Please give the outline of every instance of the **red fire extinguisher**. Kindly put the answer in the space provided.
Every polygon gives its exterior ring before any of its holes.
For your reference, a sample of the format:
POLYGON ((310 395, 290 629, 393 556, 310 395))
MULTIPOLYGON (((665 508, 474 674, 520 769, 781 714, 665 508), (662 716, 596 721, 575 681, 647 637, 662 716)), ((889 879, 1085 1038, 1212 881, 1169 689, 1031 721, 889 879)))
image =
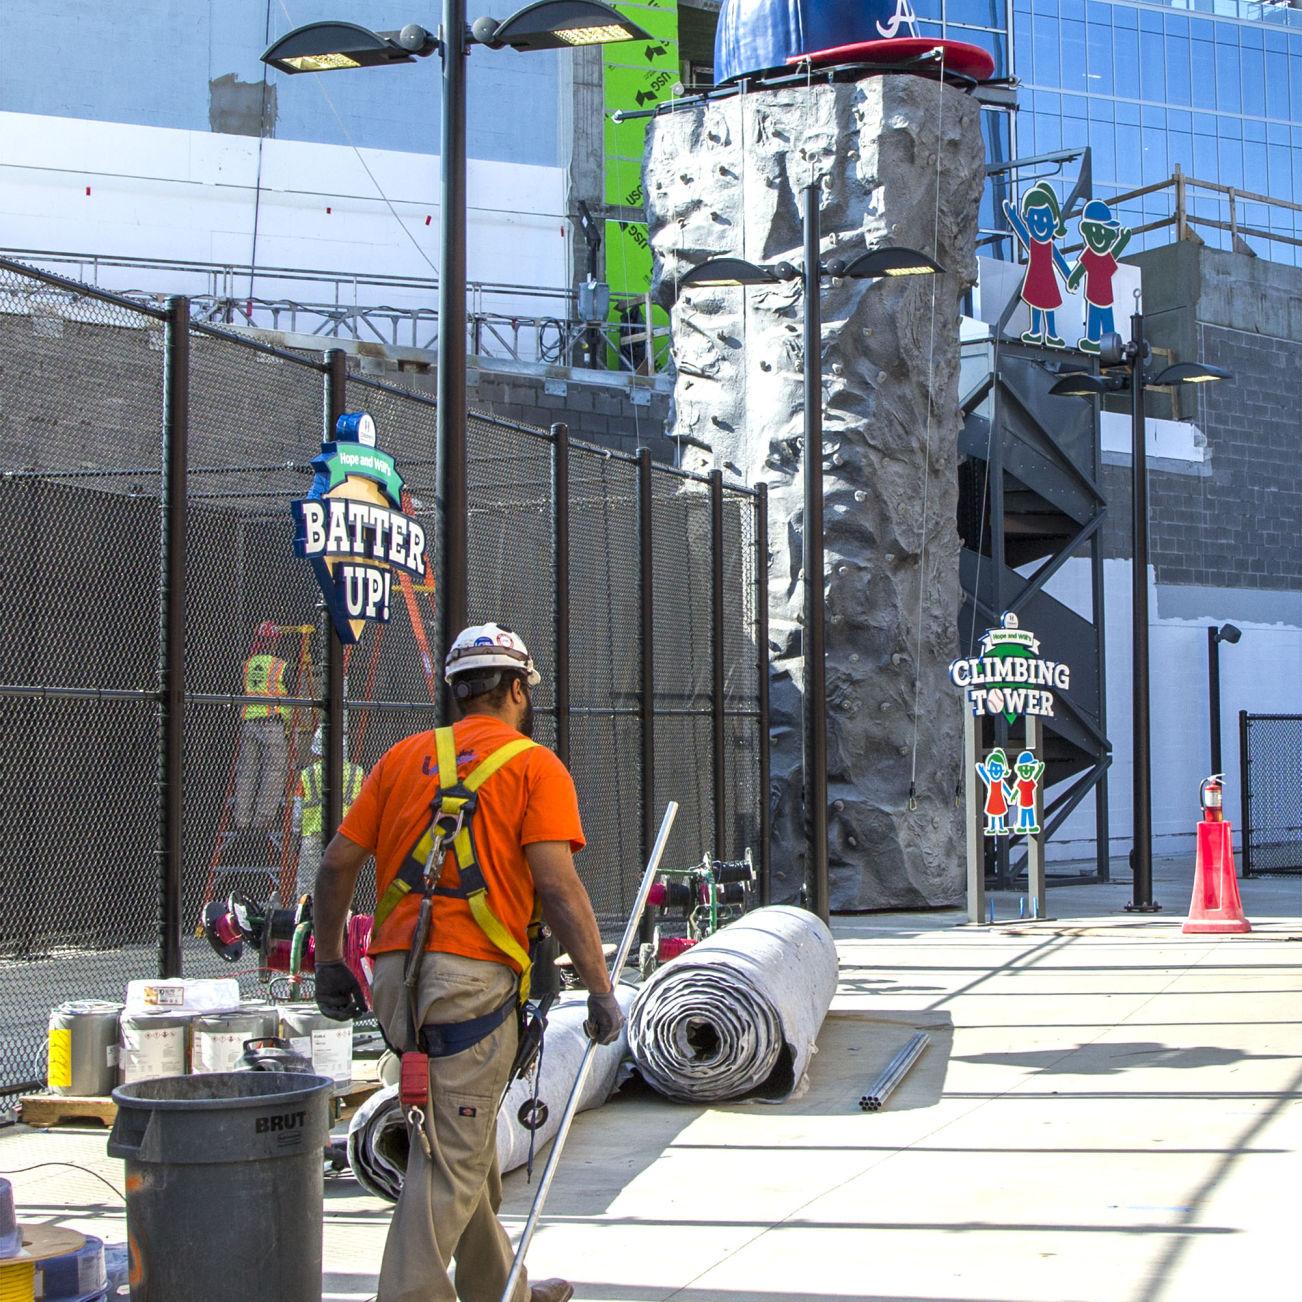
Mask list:
POLYGON ((1223 774, 1214 774, 1203 780, 1200 789, 1200 799, 1203 811, 1203 817, 1206 822, 1223 822, 1223 774))

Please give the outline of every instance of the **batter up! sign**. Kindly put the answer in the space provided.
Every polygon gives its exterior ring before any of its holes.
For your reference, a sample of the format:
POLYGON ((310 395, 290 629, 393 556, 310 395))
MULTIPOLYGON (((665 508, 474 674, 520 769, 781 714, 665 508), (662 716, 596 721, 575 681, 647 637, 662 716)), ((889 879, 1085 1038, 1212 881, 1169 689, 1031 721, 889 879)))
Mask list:
POLYGON ((335 630, 343 643, 356 643, 366 623, 389 621, 394 572, 425 582, 427 541, 423 525, 403 512, 403 482, 390 456, 376 448, 375 424, 368 413, 348 413, 338 419, 334 441, 322 443, 322 451, 312 462, 316 475, 308 498, 291 503, 296 525, 295 552, 311 562, 328 607, 335 630))
POLYGON ((1003 715, 1010 723, 1018 716, 1054 717, 1054 691, 1069 691, 1070 673, 1067 664, 1040 659, 1038 641, 1030 631, 1020 629, 1016 614, 1005 613, 999 628, 987 630, 981 640, 980 655, 951 662, 948 672, 952 682, 963 689, 973 714, 1003 715))

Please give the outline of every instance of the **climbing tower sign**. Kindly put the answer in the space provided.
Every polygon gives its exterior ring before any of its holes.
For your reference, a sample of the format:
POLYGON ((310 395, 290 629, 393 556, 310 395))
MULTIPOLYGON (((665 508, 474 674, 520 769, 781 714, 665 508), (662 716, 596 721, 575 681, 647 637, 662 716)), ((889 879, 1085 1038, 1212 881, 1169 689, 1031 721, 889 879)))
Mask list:
POLYGON ((987 630, 982 636, 979 655, 955 660, 949 665, 949 675, 954 685, 963 689, 973 715, 1004 715, 1009 722, 1022 715, 1049 717, 1054 715, 1054 691, 1068 691, 1070 686, 1070 671, 1067 664, 1041 659, 1038 639, 1028 630, 1021 629, 1016 614, 1004 613, 999 628, 987 630))
POLYGON ((308 496, 291 504, 296 527, 294 545, 296 554, 311 561, 338 636, 346 644, 356 643, 367 622, 387 622, 390 616, 392 580, 395 573, 426 582, 427 538, 423 525, 405 512, 403 482, 391 457, 376 446, 375 424, 368 413, 358 412, 340 416, 333 440, 324 442, 312 463, 316 475, 308 496))

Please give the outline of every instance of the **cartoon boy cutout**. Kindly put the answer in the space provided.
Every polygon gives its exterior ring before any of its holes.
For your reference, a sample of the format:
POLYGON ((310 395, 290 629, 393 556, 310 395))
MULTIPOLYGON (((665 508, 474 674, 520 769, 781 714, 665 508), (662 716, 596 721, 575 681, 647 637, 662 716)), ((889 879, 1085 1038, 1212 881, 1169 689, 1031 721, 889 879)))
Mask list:
POLYGON ((1014 793, 1018 815, 1015 833, 1037 834, 1040 830, 1036 816, 1036 796, 1045 767, 1044 762, 1037 762, 1032 751, 1024 750, 1019 754, 1014 770, 1016 777, 1014 793))
POLYGON ((1065 340, 1057 334, 1055 314, 1064 301, 1057 277, 1067 281, 1072 272, 1054 240, 1067 233, 1056 194, 1046 182, 1039 182, 1022 196, 1020 212, 1006 199, 1002 206, 1011 227, 1029 253, 1020 296, 1030 309, 1031 326, 1021 337, 1023 342, 1061 349, 1066 347, 1065 340))
POLYGON ((1113 279, 1118 268, 1118 260, 1130 240, 1131 231, 1120 226, 1106 203, 1096 199, 1085 204, 1079 224, 1079 229, 1085 245, 1067 282, 1068 291, 1073 291, 1084 277, 1087 308, 1086 335, 1078 341, 1079 350, 1098 354, 1102 335, 1115 330, 1113 307, 1114 300, 1113 279))
POLYGON ((985 836, 1005 836, 1009 834, 1008 819, 1011 791, 1006 786, 1006 778, 1009 770, 1006 753, 998 747, 990 752, 985 763, 977 763, 976 767, 978 775, 987 789, 987 794, 984 811, 986 817, 985 836))

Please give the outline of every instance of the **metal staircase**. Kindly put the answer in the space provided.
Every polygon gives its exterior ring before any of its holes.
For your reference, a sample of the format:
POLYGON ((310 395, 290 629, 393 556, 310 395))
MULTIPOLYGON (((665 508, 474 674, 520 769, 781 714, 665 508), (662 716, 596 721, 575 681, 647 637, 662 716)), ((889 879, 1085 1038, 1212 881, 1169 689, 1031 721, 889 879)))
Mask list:
MULTIPOLYGON (((1071 666, 1071 690, 1056 694, 1055 718, 1046 719, 1040 757, 1046 764, 1045 840, 1051 839, 1074 809, 1092 792, 1095 799, 1096 839, 1095 870, 1049 880, 1106 880, 1108 872, 1107 772, 1112 756, 1106 728, 1102 560, 1099 534, 1107 508, 1101 491, 1099 421, 1094 404, 1049 395, 1049 389, 1065 370, 1093 369, 1093 361, 1076 352, 1056 352, 999 339, 982 343, 986 363, 973 370, 982 353, 967 345, 964 371, 970 382, 962 401, 964 425, 960 438, 959 532, 962 539, 960 644, 962 655, 972 655, 982 634, 1010 610, 1040 639, 1042 656, 1071 666), (1089 560, 1089 590, 1080 614, 1045 591, 1045 586, 1073 557, 1089 560)), ((1023 843, 1002 838, 987 848, 987 866, 996 889, 1012 889, 1026 856, 1023 843)), ((985 746, 1018 744, 1016 732, 1002 718, 986 721, 985 746)))

